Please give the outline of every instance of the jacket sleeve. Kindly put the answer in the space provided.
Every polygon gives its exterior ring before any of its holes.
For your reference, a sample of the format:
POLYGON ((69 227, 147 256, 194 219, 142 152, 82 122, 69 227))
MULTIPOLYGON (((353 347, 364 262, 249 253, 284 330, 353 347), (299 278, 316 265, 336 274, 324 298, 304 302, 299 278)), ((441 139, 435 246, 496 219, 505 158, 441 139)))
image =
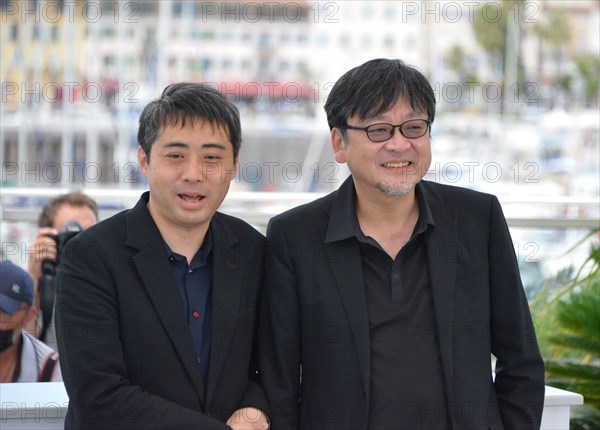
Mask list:
POLYGON ((258 327, 260 323, 259 317, 261 294, 264 281, 264 254, 261 254, 259 276, 261 283, 259 286, 254 307, 257 311, 256 316, 252 346, 252 352, 249 366, 248 383, 246 389, 240 402, 239 409, 249 407, 258 409, 264 413, 270 418, 270 412, 265 394, 259 380, 258 355, 258 327))
POLYGON ((544 364, 538 347, 534 327, 520 277, 518 264, 509 230, 497 198, 494 197, 491 210, 489 250, 490 274, 492 352, 496 358, 495 379, 495 389, 505 429, 540 429, 544 398, 544 364))
MULTIPOLYGON (((132 383, 128 378, 128 371, 123 351, 123 333, 119 318, 119 300, 114 280, 105 262, 115 256, 117 252, 108 252, 104 247, 105 255, 98 249, 92 249, 97 243, 82 242, 76 238, 69 242, 63 254, 75 257, 61 259, 57 277, 56 319, 57 337, 65 386, 70 399, 69 408, 65 428, 105 429, 197 429, 226 430, 230 427, 198 411, 167 400, 151 393, 132 383)), ((157 372, 170 372, 167 365, 157 372)))
POLYGON ((261 311, 261 324, 259 330, 259 366, 262 384, 269 404, 272 430, 287 429, 298 429, 299 423, 300 362, 300 316, 296 278, 290 251, 291 245, 287 241, 281 224, 276 220, 271 220, 267 232, 266 270, 261 311))

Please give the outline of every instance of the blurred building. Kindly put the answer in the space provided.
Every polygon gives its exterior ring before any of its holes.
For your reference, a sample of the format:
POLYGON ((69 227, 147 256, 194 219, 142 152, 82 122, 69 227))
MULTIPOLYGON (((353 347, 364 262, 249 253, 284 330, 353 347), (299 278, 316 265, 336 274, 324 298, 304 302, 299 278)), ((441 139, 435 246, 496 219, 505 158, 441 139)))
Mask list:
POLYGON ((521 26, 523 33, 522 53, 526 76, 538 86, 535 96, 540 99, 540 105, 545 108, 565 108, 576 110, 586 107, 598 108, 597 82, 598 78, 598 63, 600 59, 600 2, 593 0, 531 0, 522 11, 523 22, 521 26), (596 95, 586 90, 586 81, 581 68, 585 62, 596 69, 588 71, 596 78, 596 95))
MULTIPOLYGON (((485 8, 491 22, 498 13, 509 14, 519 35, 508 56, 514 59, 514 79, 535 83, 536 102, 532 105, 540 111, 567 97, 556 89, 559 81, 570 74, 573 103, 582 102, 582 80, 578 75, 574 60, 589 54, 598 56, 599 27, 599 3, 595 0, 529 0, 518 8, 499 10, 500 1, 464 2, 434 1, 310 2, 305 0, 269 2, 237 1, 213 1, 0 0, 0 77, 2 85, 2 120, 0 124, 0 142, 3 167, 2 184, 42 186, 83 184, 88 187, 105 184, 133 187, 142 180, 131 161, 135 159, 137 119, 142 107, 169 83, 182 80, 208 82, 236 100, 244 119, 245 162, 269 168, 276 160, 305 167, 329 167, 327 131, 321 107, 332 85, 342 73, 372 57, 397 57, 417 66, 431 79, 441 111, 498 113, 503 67, 497 68, 477 40, 473 27, 477 7, 485 8), (557 41, 543 31, 558 13, 570 28, 569 36, 557 41)), ((282 184, 247 181, 253 189, 277 188, 282 184)))
POLYGON ((83 182, 87 186, 105 183, 123 183, 123 178, 137 179, 137 172, 130 168, 136 145, 137 116, 144 105, 169 83, 183 80, 208 82, 239 102, 243 114, 252 117, 258 112, 284 108, 304 116, 314 116, 314 105, 307 86, 309 71, 309 2, 278 2, 127 1, 40 1, 22 0, 0 2, 1 40, 2 121, 0 132, 4 170, 11 174, 3 175, 3 183, 47 186, 55 181, 64 186, 83 182), (46 173, 45 166, 52 166, 46 173))

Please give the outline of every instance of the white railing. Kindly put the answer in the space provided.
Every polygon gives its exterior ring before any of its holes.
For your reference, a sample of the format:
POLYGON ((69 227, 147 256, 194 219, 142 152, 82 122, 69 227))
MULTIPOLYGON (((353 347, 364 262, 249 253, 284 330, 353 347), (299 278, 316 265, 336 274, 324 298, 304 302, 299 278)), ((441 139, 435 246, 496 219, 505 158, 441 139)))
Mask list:
MULTIPOLYGON (((504 209, 508 224, 512 227, 539 228, 566 228, 591 229, 600 227, 599 212, 600 203, 598 199, 560 196, 550 197, 514 196, 498 196, 504 209)), ((324 195, 323 193, 283 192, 253 192, 231 191, 227 196, 220 210, 239 217, 263 230, 271 217, 287 209, 313 200, 324 195)), ((36 221, 43 201, 71 190, 59 188, 3 188, 0 192, 0 221, 36 221)), ((138 199, 142 191, 138 189, 99 189, 93 188, 81 190, 97 201, 101 209, 101 218, 105 218, 119 211, 132 207, 138 199)))
MULTIPOLYGON (((600 222, 598 217, 599 205, 598 199, 564 197, 558 196, 551 198, 508 196, 499 196, 510 227, 565 229, 587 229, 598 228, 600 222)), ((31 428, 62 429, 68 403, 68 399, 62 383, 44 383, 34 387, 29 384, 0 384, 0 399, 1 403, 0 426, 2 430, 31 428)), ((222 211, 242 218, 264 232, 269 218, 287 209, 313 200, 323 195, 314 193, 248 192, 231 191, 221 207, 222 211)), ((56 188, 2 188, 0 192, 0 220, 11 222, 27 222, 35 224, 43 202, 52 197, 71 190, 56 188)), ((546 386, 546 392, 542 430, 567 430, 569 426, 570 406, 583 404, 583 397, 578 394, 546 386)), ((101 209, 101 218, 105 218, 119 211, 133 206, 141 194, 142 190, 106 189, 84 189, 83 191, 97 201, 101 209)))
MULTIPOLYGON (((69 400, 62 382, 56 383, 26 383, 0 384, 0 426, 1 430, 26 429, 63 429, 69 400)), ((547 386, 543 412, 541 430, 569 430, 570 406, 581 405, 584 398, 579 394, 547 386)))

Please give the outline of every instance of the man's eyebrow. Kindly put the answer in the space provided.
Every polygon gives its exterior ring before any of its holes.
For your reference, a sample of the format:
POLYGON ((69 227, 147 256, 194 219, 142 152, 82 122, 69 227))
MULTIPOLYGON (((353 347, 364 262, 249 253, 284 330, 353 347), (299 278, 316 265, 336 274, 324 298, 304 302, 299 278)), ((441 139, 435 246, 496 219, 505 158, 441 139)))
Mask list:
MULTIPOLYGON (((182 142, 174 141, 173 142, 169 142, 164 145, 163 148, 178 148, 189 149, 190 145, 186 143, 182 142)), ((226 146, 221 143, 215 142, 208 142, 210 143, 206 143, 202 144, 202 149, 217 149, 226 150, 226 146)))
POLYGON ((189 145, 185 143, 176 141, 172 141, 174 142, 169 142, 165 144, 163 148, 189 148, 189 145))
POLYGON ((226 150, 226 146, 221 143, 213 142, 215 143, 209 142, 211 143, 206 143, 202 145, 202 148, 205 149, 215 149, 226 150))

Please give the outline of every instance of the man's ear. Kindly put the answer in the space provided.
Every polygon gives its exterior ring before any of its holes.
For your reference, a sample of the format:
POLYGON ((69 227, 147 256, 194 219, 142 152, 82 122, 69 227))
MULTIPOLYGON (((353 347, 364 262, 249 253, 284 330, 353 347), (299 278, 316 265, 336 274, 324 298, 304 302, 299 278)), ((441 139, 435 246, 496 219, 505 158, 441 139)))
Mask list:
POLYGON ((239 167, 239 154, 238 156, 234 161, 233 169, 231 172, 230 181, 234 179, 237 173, 237 171, 239 167))
POLYGON ((334 159, 339 163, 346 163, 345 154, 345 147, 346 145, 344 141, 341 129, 335 126, 331 131, 331 141, 334 154, 334 159))
POLYGON ((147 176, 148 170, 149 161, 149 157, 146 154, 146 153, 141 146, 138 146, 138 165, 141 173, 145 176, 147 176))
POLYGON ((37 315, 37 310, 35 306, 29 306, 29 308, 25 316, 24 323, 25 326, 29 326, 30 323, 36 319, 37 315))

